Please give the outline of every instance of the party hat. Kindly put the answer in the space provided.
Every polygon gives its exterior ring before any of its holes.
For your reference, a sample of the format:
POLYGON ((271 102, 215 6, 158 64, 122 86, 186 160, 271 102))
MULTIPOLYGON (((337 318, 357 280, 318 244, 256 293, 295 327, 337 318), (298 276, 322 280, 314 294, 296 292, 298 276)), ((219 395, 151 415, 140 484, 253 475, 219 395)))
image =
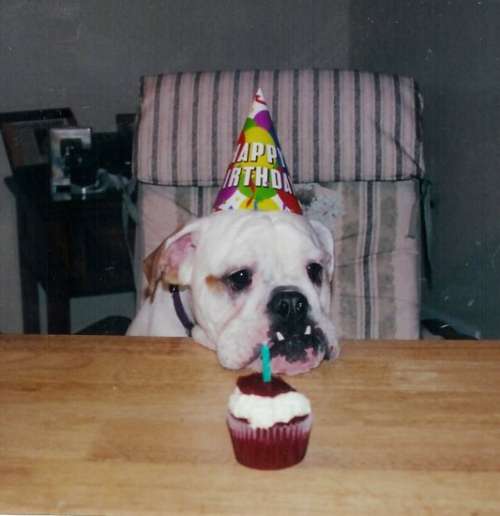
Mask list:
POLYGON ((249 114, 238 139, 235 152, 232 160, 227 169, 224 181, 213 206, 213 211, 232 210, 287 211, 302 214, 301 207, 294 193, 292 183, 269 111, 261 89, 259 89, 256 94, 249 114))

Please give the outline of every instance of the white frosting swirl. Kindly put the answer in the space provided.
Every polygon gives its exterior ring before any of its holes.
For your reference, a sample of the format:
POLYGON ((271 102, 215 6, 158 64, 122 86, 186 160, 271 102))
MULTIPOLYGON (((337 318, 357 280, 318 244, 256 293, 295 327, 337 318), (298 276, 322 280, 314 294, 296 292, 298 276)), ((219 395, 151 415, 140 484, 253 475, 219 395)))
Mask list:
POLYGON ((259 428, 268 428, 277 423, 287 423, 295 417, 305 416, 311 413, 311 407, 308 398, 302 394, 295 391, 286 392, 273 397, 268 397, 242 393, 237 386, 229 398, 229 408, 230 412, 234 417, 248 420, 249 424, 252 429, 259 428))

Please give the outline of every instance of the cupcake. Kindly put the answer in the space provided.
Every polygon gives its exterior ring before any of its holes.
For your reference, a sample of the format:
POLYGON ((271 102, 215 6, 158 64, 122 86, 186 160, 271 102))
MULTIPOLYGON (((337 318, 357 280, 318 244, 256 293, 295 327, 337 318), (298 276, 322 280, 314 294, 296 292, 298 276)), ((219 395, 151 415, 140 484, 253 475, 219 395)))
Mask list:
POLYGON ((236 459, 240 463, 248 467, 265 470, 270 470, 286 468, 298 463, 304 458, 308 444, 312 421, 310 401, 304 395, 299 393, 279 377, 272 376, 269 381, 264 381, 261 374, 255 373, 245 376, 239 377, 235 388, 229 399, 227 422, 236 459))

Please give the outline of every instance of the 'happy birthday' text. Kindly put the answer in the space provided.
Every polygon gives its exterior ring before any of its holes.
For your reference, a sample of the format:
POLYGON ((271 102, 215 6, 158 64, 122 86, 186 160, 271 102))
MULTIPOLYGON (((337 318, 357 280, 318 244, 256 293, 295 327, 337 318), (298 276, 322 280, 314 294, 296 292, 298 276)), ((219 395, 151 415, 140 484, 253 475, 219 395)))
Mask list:
POLYGON ((256 162, 260 157, 265 156, 268 164, 275 164, 278 157, 280 166, 285 166, 283 155, 280 148, 270 144, 264 144, 260 142, 246 142, 238 145, 235 151, 233 158, 233 163, 244 162, 256 162))
POLYGON ((252 184, 256 187, 271 187, 275 189, 281 189, 288 193, 292 193, 292 187, 287 173, 283 173, 278 170, 265 167, 245 166, 247 167, 235 167, 228 170, 223 184, 223 188, 229 187, 248 186, 252 184))

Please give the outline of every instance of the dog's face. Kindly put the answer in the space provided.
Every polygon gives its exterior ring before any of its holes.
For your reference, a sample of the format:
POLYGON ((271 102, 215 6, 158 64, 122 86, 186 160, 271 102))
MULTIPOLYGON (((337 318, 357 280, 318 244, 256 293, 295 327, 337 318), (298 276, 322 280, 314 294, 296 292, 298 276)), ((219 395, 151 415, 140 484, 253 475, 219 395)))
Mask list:
POLYGON ((194 336, 210 347, 214 348, 222 365, 232 369, 247 367, 260 368, 259 356, 261 344, 266 342, 270 345, 273 373, 297 374, 315 367, 325 358, 334 357, 338 352, 334 326, 328 315, 329 310, 333 269, 333 240, 329 231, 320 223, 307 221, 306 217, 282 212, 219 212, 192 222, 165 242, 149 267, 149 278, 152 283, 161 278, 168 283, 189 286, 192 292, 193 310, 197 326, 194 336))

